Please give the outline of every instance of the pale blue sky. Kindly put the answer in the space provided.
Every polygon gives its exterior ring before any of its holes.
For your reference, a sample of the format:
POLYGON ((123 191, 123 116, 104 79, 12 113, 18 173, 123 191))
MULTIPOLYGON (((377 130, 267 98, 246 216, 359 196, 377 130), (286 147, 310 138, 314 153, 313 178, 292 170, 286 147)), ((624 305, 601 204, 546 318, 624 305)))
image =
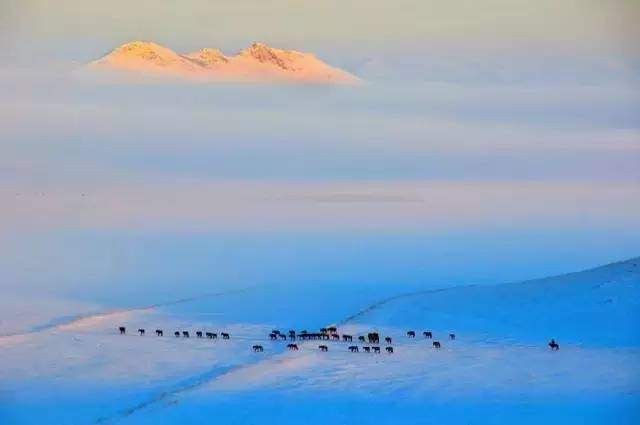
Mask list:
POLYGON ((378 0, 337 1, 247 0, 233 2, 201 0, 176 1, 172 0, 115 0, 108 2, 93 0, 70 0, 57 4, 44 0, 10 1, 4 3, 6 29, 17 36, 32 35, 32 39, 42 35, 52 42, 59 40, 72 41, 78 38, 89 40, 135 38, 149 38, 180 45, 191 43, 197 45, 214 43, 224 46, 260 39, 305 45, 320 43, 339 46, 343 43, 403 43, 409 45, 427 44, 456 46, 467 49, 477 46, 492 48, 542 46, 563 48, 637 50, 636 40, 640 34, 636 24, 640 6, 634 0, 614 0, 605 2, 592 0, 539 1, 511 0, 454 1, 446 2, 431 0, 402 0, 393 2, 378 0))

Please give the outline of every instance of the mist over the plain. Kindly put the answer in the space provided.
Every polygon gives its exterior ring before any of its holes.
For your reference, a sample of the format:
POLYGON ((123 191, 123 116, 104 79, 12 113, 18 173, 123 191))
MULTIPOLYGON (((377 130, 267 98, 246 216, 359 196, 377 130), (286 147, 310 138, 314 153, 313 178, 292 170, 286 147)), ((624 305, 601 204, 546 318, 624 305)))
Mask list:
MULTIPOLYGON (((315 5, 304 13, 316 16, 303 41, 295 30, 305 21, 280 20, 275 12, 285 4, 271 3, 272 26, 248 13, 244 31, 224 23, 215 35, 209 26, 182 27, 180 13, 168 28, 151 24, 137 7, 107 32, 100 22, 100 9, 76 5, 87 18, 68 26, 63 11, 21 1, 7 9, 0 73, 0 259, 2 285, 17 291, 44 291, 113 300, 125 292, 158 297, 179 287, 193 294, 209 287, 260 284, 427 287, 466 283, 493 283, 569 271, 638 254, 640 205, 640 91, 637 47, 630 41, 637 30, 628 22, 637 10, 628 4, 562 9, 550 18, 531 6, 497 15, 481 13, 469 29, 474 41, 461 47, 455 36, 465 18, 439 5, 445 26, 427 22, 422 27, 402 5, 368 9, 365 29, 346 24, 364 8, 362 1, 348 5, 335 23, 334 41, 320 28, 333 15, 315 5), (125 81, 92 74, 83 66, 126 40, 153 39, 179 51, 215 46, 231 53, 254 40, 314 52, 325 61, 362 77, 366 83, 358 87, 240 84, 199 84, 142 78, 125 81)), ((153 15, 170 14, 176 5, 153 8, 153 15)), ((223 8, 234 17, 240 12, 230 5, 223 8)))

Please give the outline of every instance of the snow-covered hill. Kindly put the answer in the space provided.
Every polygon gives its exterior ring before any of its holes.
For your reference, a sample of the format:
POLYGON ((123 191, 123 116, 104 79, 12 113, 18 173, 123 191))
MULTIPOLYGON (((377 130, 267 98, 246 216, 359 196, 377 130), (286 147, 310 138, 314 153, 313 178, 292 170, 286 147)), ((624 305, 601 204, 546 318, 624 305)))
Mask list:
MULTIPOLYGON (((318 351, 319 341, 298 341, 299 351, 287 351, 285 342, 267 339, 272 323, 221 323, 214 316, 204 316, 206 300, 198 300, 198 314, 177 314, 166 304, 89 316, 11 336, 0 337, 0 363, 8 367, 0 368, 0 423, 41 423, 43 410, 51 423, 203 423, 215 416, 217 423, 298 422, 303 416, 306 423, 346 423, 356 419, 360 423, 429 423, 425 418, 447 423, 608 423, 635 423, 640 401, 640 356, 638 306, 640 291, 640 262, 638 258, 582 272, 532 281, 494 286, 472 286, 400 295, 374 303, 337 322, 340 333, 359 336, 374 329, 393 339, 394 354, 352 353, 347 347, 358 343, 329 341, 327 353, 318 351), (174 337, 173 330, 226 330, 233 336, 229 341, 174 337), (430 329, 443 348, 435 349, 420 333, 430 329), (552 337, 560 341, 561 349, 552 353, 545 344, 552 337), (253 353, 250 347, 256 343, 265 346, 262 353, 253 353), (130 334, 119 335, 116 326, 127 325, 130 334), (165 336, 159 338, 152 333, 155 328, 165 329, 165 336), (148 329, 145 337, 134 334, 139 326, 148 329), (408 338, 405 331, 416 330, 416 338, 408 338), (458 338, 449 341, 448 332, 455 332, 458 338)), ((241 293, 224 302, 226 293, 210 297, 217 315, 225 308, 232 310, 241 293)), ((278 299, 282 304, 299 302, 299 297, 278 299)))
POLYGON ((542 343, 552 337, 575 344, 587 346, 640 346, 640 257, 608 265, 589 270, 536 280, 492 286, 466 286, 404 295, 393 298, 348 318, 345 322, 364 323, 374 326, 397 326, 405 328, 448 330, 467 333, 478 337, 542 343))
POLYGON ((179 54, 154 42, 132 41, 116 48, 105 56, 88 64, 89 69, 120 71, 145 75, 156 75, 181 78, 198 81, 270 82, 290 82, 336 84, 356 84, 361 81, 352 74, 324 63, 312 54, 291 50, 276 49, 263 43, 254 43, 233 56, 225 56, 219 49, 207 48, 185 54, 179 54))

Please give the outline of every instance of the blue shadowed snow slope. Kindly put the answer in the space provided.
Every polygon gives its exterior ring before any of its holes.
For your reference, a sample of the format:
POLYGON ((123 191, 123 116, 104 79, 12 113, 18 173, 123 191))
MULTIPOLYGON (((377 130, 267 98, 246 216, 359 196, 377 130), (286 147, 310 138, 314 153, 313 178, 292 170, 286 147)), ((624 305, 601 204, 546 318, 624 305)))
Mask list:
POLYGON ((347 321, 382 326, 396 326, 408 328, 448 330, 501 339, 511 339, 523 342, 541 343, 553 337, 560 341, 589 346, 640 346, 640 257, 585 271, 530 281, 492 286, 470 286, 416 293, 398 297, 369 310, 353 316, 347 321))
POLYGON ((467 286, 389 296, 383 291, 359 297, 357 291, 343 293, 343 298, 300 290, 292 293, 261 289, 88 317, 29 333, 0 338, 0 364, 12 366, 0 370, 0 423, 37 424, 47 420, 62 424, 95 423, 150 424, 201 423, 212 421, 222 424, 293 423, 425 424, 434 423, 461 424, 636 424, 640 416, 640 258, 636 258, 590 270, 538 280, 491 286, 467 286), (287 351, 285 341, 269 341, 266 336, 272 326, 298 328, 332 321, 338 323, 340 332, 360 335, 373 328, 393 337, 394 354, 349 353, 350 342, 329 342, 329 352, 320 354, 317 341, 299 342, 300 351, 287 351), (233 336, 227 341, 148 336, 119 335, 115 326, 123 324, 130 329, 163 327, 169 336, 172 329, 228 330, 233 336), (404 336, 407 329, 432 330, 444 345, 437 351, 419 333, 415 339, 404 336), (559 352, 551 352, 545 345, 552 336, 562 344, 559 352), (264 344, 264 353, 252 353, 251 344, 264 344), (446 334, 454 330, 457 341, 449 341, 446 334))

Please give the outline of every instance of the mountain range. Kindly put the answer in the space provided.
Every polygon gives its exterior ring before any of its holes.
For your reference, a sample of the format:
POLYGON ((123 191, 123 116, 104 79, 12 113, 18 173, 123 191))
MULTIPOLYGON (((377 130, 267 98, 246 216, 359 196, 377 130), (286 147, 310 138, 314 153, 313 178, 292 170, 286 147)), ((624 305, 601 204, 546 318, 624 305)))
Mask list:
POLYGON ((262 43, 253 43, 235 55, 229 56, 214 48, 204 48, 191 53, 181 54, 157 43, 146 41, 132 41, 119 46, 104 56, 88 64, 87 68, 122 72, 130 74, 164 76, 199 81, 240 82, 287 82, 333 84, 359 84, 361 80, 348 72, 331 66, 310 53, 274 48, 262 43))

